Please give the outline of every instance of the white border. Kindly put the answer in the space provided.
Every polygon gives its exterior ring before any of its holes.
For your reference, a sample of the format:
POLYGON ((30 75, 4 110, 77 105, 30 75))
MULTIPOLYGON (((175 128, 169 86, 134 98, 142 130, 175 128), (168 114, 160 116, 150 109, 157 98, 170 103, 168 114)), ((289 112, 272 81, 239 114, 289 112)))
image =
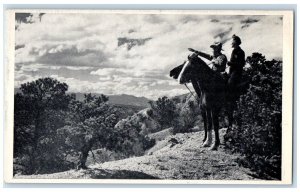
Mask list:
POLYGON ((137 180, 115 179, 31 179, 14 179, 13 176, 13 124, 14 72, 14 62, 15 24, 15 12, 41 12, 41 10, 23 9, 6 10, 7 23, 6 24, 8 37, 6 42, 7 48, 7 61, 5 71, 6 75, 5 82, 5 115, 6 113, 5 142, 4 174, 6 183, 104 183, 149 184, 277 184, 291 184, 292 180, 292 116, 293 76, 293 11, 273 11, 267 10, 263 11, 230 10, 223 11, 219 10, 202 10, 200 11, 190 10, 109 10, 51 10, 43 9, 42 12, 49 13, 110 13, 133 14, 198 14, 207 15, 211 14, 218 15, 284 15, 283 24, 283 88, 282 92, 283 96, 282 115, 283 115, 282 128, 282 139, 283 143, 282 150, 282 181, 268 181, 246 180, 137 180))

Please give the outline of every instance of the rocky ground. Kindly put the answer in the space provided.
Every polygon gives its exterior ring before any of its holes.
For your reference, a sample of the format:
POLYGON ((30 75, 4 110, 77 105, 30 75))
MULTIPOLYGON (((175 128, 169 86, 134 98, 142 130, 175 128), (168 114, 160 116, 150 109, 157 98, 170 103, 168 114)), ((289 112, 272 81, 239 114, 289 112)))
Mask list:
MULTIPOLYGON (((180 179, 189 179, 212 180, 251 180, 256 179, 249 175, 253 175, 249 169, 242 167, 240 167, 236 161, 240 156, 239 154, 230 154, 224 150, 224 146, 222 144, 218 151, 211 151, 207 148, 202 147, 203 131, 198 132, 172 135, 158 141, 156 145, 148 151, 146 155, 139 157, 134 157, 121 160, 90 165, 88 170, 72 170, 64 172, 51 174, 25 176, 21 175, 16 175, 15 178, 28 178, 67 179, 89 179, 87 178, 96 179, 180 179)), ((226 129, 220 130, 221 144, 226 129)))

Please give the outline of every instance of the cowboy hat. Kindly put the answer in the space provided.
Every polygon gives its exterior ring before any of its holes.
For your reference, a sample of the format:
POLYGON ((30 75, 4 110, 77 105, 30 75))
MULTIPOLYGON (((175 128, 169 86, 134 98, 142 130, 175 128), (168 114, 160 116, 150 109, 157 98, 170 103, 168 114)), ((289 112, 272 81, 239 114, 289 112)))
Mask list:
POLYGON ((211 45, 210 44, 210 48, 215 49, 223 50, 222 47, 222 43, 218 42, 215 43, 211 45))

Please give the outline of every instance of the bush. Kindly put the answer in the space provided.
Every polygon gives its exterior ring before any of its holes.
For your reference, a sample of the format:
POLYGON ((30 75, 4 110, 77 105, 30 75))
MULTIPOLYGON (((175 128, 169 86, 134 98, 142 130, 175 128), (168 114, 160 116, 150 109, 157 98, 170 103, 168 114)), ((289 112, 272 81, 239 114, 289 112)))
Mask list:
POLYGON ((149 103, 155 115, 154 114, 154 119, 160 124, 161 128, 161 130, 173 126, 175 121, 174 120, 178 117, 178 113, 176 107, 175 102, 168 98, 169 97, 163 96, 165 97, 158 98, 158 100, 154 102, 150 101, 149 103))
POLYGON ((40 78, 38 80, 22 84, 21 85, 18 93, 15 94, 14 99, 15 104, 14 107, 14 167, 15 173, 29 174, 50 172, 56 170, 65 170, 63 166, 63 156, 59 152, 59 148, 56 144, 56 130, 64 125, 64 121, 69 102, 74 98, 70 95, 67 95, 68 85, 60 82, 52 78, 40 78))
POLYGON ((149 149, 150 148, 155 145, 155 140, 151 139, 147 136, 143 134, 142 126, 141 121, 142 120, 139 116, 140 114, 138 113, 134 115, 122 120, 118 122, 114 128, 115 134, 113 138, 111 138, 111 140, 115 140, 110 144, 113 144, 116 151, 123 153, 126 156, 137 156, 144 155, 145 150, 149 149))
POLYGON ((249 66, 245 71, 245 76, 252 79, 250 86, 246 94, 242 95, 237 102, 237 109, 234 114, 235 125, 230 129, 228 129, 226 135, 224 136, 226 147, 230 149, 234 152, 242 153, 245 157, 242 163, 258 173, 258 177, 268 179, 281 179, 281 142, 282 98, 282 62, 274 60, 268 61, 260 53, 252 53, 254 54, 246 59, 249 66))
MULTIPOLYGON (((86 168, 86 161, 90 151, 92 150, 95 145, 106 147, 110 141, 109 137, 113 137, 114 133, 114 125, 119 121, 118 113, 117 109, 107 104, 108 99, 105 95, 95 96, 89 94, 85 94, 83 102, 74 100, 70 104, 70 115, 66 121, 66 125, 61 128, 57 130, 57 135, 60 140, 60 145, 62 149, 65 153, 69 155, 78 156, 78 168, 86 168)), ((114 145, 109 145, 112 147, 114 145)))
POLYGON ((174 134, 178 133, 182 133, 191 132, 195 125, 200 124, 201 118, 200 108, 198 102, 194 100, 188 100, 184 103, 181 105, 176 106, 178 107, 179 115, 174 126, 173 132, 174 134))
POLYGON ((155 130, 158 131, 172 127, 173 127, 173 134, 191 132, 195 125, 201 124, 201 113, 198 101, 193 97, 189 94, 183 95, 179 97, 174 97, 170 99, 165 96, 160 98, 154 102, 150 102, 151 110, 153 113, 153 119, 157 121, 160 126, 160 130, 155 130))

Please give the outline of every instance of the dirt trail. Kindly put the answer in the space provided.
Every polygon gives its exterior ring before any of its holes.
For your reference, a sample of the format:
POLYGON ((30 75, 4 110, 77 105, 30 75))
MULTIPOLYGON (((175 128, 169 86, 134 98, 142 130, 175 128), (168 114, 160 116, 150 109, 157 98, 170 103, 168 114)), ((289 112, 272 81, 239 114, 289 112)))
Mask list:
MULTIPOLYGON (((225 152, 223 145, 221 145, 218 151, 211 151, 207 148, 201 147, 203 135, 203 132, 197 132, 193 133, 176 134, 158 142, 153 148, 148 151, 148 155, 103 163, 99 164, 90 165, 88 170, 74 170, 58 173, 43 175, 17 176, 17 178, 92 178, 96 179, 105 178, 114 178, 159 179, 190 179, 213 180, 251 180, 256 179, 250 176, 252 174, 250 170, 240 166, 235 162, 239 155, 233 155, 225 152)), ((226 131, 223 128, 220 132, 221 139, 226 131)))
MULTIPOLYGON (((101 164, 96 164, 89 167, 93 168, 113 170, 128 170, 141 172, 156 177, 163 179, 213 179, 220 180, 224 179, 231 180, 248 180, 255 179, 248 174, 251 174, 250 170, 239 166, 235 160, 240 156, 226 153, 222 144, 218 151, 211 151, 207 148, 204 148, 200 145, 202 144, 203 132, 177 134, 174 136, 169 136, 164 140, 158 142, 155 147, 148 152, 149 155, 110 162, 106 162, 101 164)), ((219 132, 222 139, 225 131, 224 129, 219 132)))

